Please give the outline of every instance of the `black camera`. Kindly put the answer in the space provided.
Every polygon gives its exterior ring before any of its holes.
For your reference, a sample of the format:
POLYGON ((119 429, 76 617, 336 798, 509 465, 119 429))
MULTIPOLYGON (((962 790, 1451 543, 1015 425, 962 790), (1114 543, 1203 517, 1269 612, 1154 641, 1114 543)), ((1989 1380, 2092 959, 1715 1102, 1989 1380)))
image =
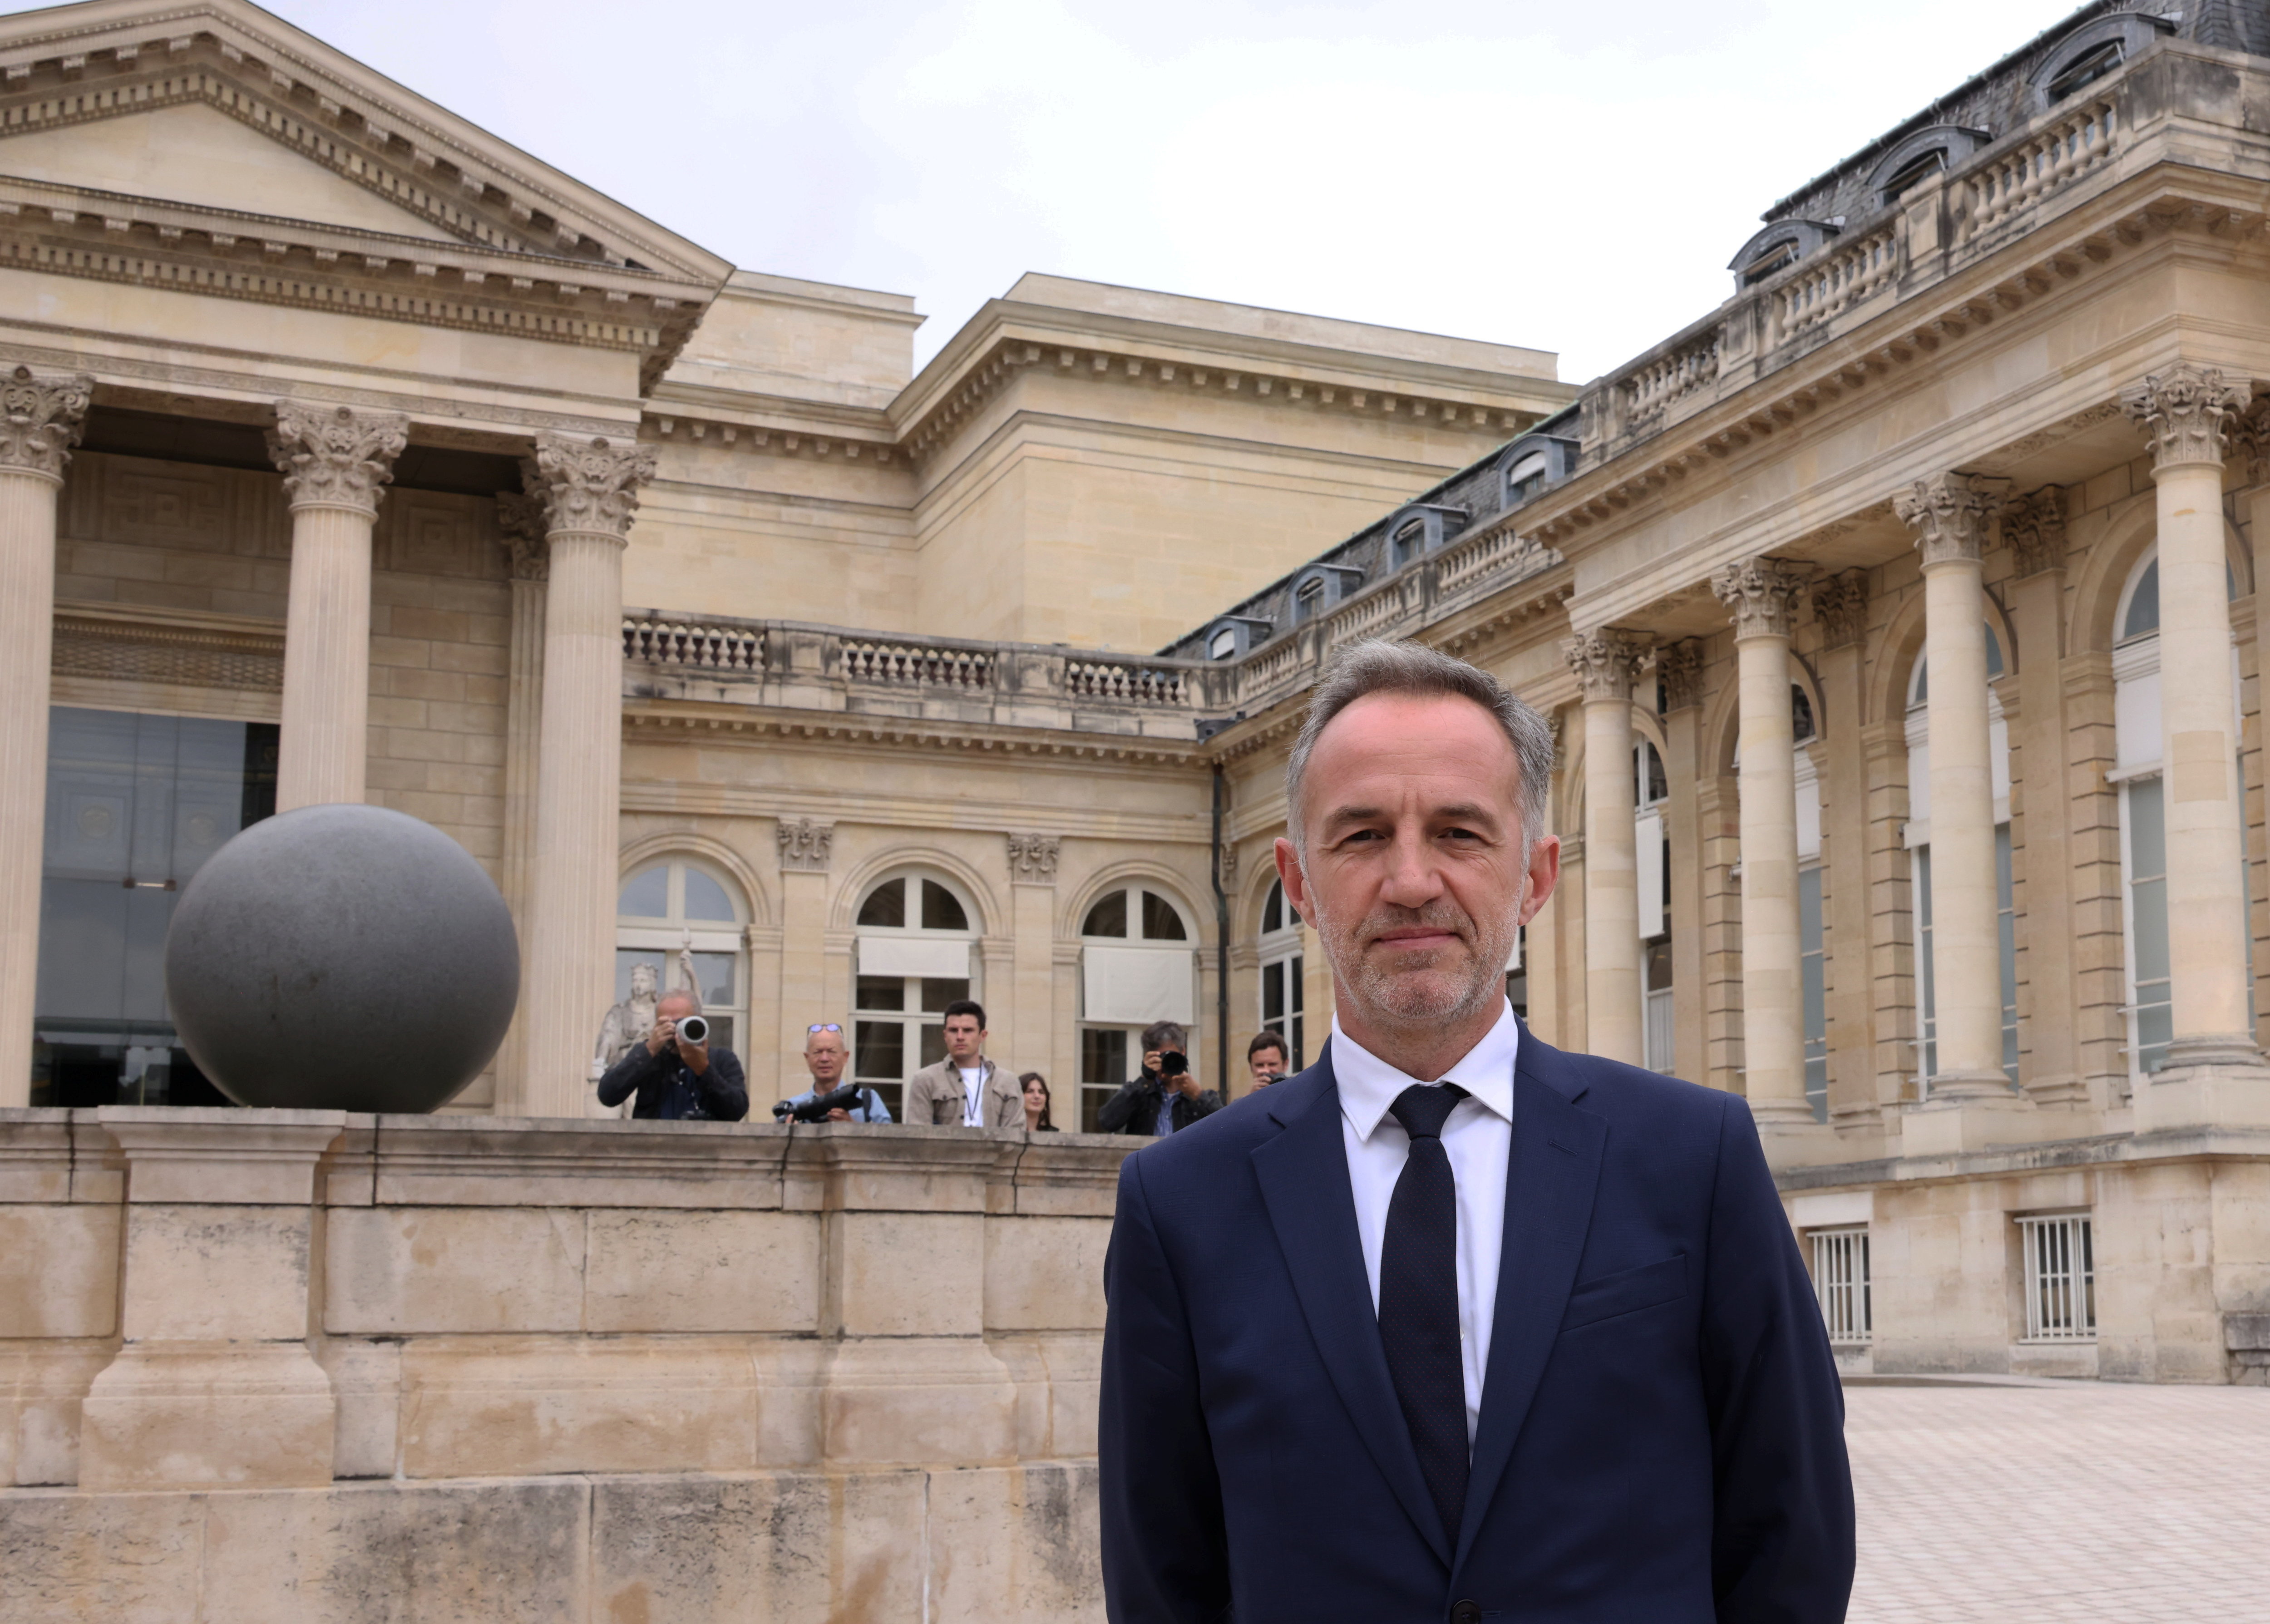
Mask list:
POLYGON ((816 1123, 827 1121, 831 1111, 835 1109, 854 1110, 862 1104, 861 1091, 856 1085, 845 1084, 834 1092, 798 1105, 784 1099, 772 1109, 775 1121, 792 1120, 798 1123, 816 1123))
POLYGON ((1159 1068, 1161 1078, 1175 1078, 1186 1074, 1190 1069, 1185 1055, 1179 1051, 1170 1049, 1161 1052, 1159 1068))
POLYGON ((678 1020, 675 1025, 675 1036, 677 1041, 697 1047, 706 1044, 709 1033, 709 1026, 705 1017, 694 1013, 678 1020))

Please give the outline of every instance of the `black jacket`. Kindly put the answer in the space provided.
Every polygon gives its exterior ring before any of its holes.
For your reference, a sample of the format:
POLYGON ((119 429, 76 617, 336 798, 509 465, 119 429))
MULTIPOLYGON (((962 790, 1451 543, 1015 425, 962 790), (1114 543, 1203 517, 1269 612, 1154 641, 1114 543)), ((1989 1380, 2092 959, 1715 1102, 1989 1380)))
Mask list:
POLYGON ((742 1121, 748 1114, 748 1099, 744 1072, 736 1056, 723 1047, 709 1048, 708 1072, 697 1078, 671 1048, 651 1056, 642 1041, 603 1076, 597 1086, 600 1103, 613 1108, 635 1091, 634 1118, 742 1121))
POLYGON ((1158 1131, 1158 1113, 1163 1101, 1171 1096, 1173 1129, 1177 1132, 1220 1109, 1222 1102, 1216 1092, 1203 1089, 1194 1101, 1176 1091, 1169 1095, 1161 1078, 1146 1071, 1126 1084, 1102 1105, 1098 1115, 1098 1129, 1102 1132, 1136 1135, 1155 1135, 1158 1131))

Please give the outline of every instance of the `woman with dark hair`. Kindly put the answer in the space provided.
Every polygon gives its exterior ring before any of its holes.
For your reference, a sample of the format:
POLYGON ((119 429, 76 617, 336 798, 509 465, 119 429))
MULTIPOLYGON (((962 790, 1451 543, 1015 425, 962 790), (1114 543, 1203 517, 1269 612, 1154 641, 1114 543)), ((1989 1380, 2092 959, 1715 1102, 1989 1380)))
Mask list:
POLYGON ((1025 1114, 1025 1124, 1028 1131, 1058 1131, 1050 1119, 1050 1092, 1044 1077, 1037 1072, 1028 1072, 1020 1075, 1025 1114))

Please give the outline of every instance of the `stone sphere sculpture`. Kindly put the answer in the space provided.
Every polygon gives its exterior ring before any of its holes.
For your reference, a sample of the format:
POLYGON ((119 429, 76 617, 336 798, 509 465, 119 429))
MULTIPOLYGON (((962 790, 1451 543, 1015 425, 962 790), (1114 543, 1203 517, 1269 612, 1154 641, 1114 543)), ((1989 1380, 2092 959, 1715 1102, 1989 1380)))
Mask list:
POLYGON ((515 929, 506 903, 478 863, 454 841, 419 819, 373 805, 342 804, 302 807, 252 824, 203 864, 178 901, 165 945, 167 993, 182 1043, 208 1079, 241 1106, 375 1112, 430 1112, 458 1093, 495 1054, 514 1012, 521 971, 515 929))

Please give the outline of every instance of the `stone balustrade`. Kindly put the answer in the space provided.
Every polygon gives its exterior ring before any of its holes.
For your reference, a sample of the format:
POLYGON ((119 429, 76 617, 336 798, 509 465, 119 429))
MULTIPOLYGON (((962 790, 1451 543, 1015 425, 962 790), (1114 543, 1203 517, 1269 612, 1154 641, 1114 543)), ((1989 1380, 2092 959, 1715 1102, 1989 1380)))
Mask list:
POLYGON ((458 1597, 465 1617, 814 1620, 1100 1618, 1094 1461, 1104 1254, 1124 1138, 950 1129, 600 1122, 106 1108, 0 1112, 0 1617, 44 1620, 93 1596, 150 1598, 139 1618, 238 1617, 349 1615, 367 1576, 458 1597))

